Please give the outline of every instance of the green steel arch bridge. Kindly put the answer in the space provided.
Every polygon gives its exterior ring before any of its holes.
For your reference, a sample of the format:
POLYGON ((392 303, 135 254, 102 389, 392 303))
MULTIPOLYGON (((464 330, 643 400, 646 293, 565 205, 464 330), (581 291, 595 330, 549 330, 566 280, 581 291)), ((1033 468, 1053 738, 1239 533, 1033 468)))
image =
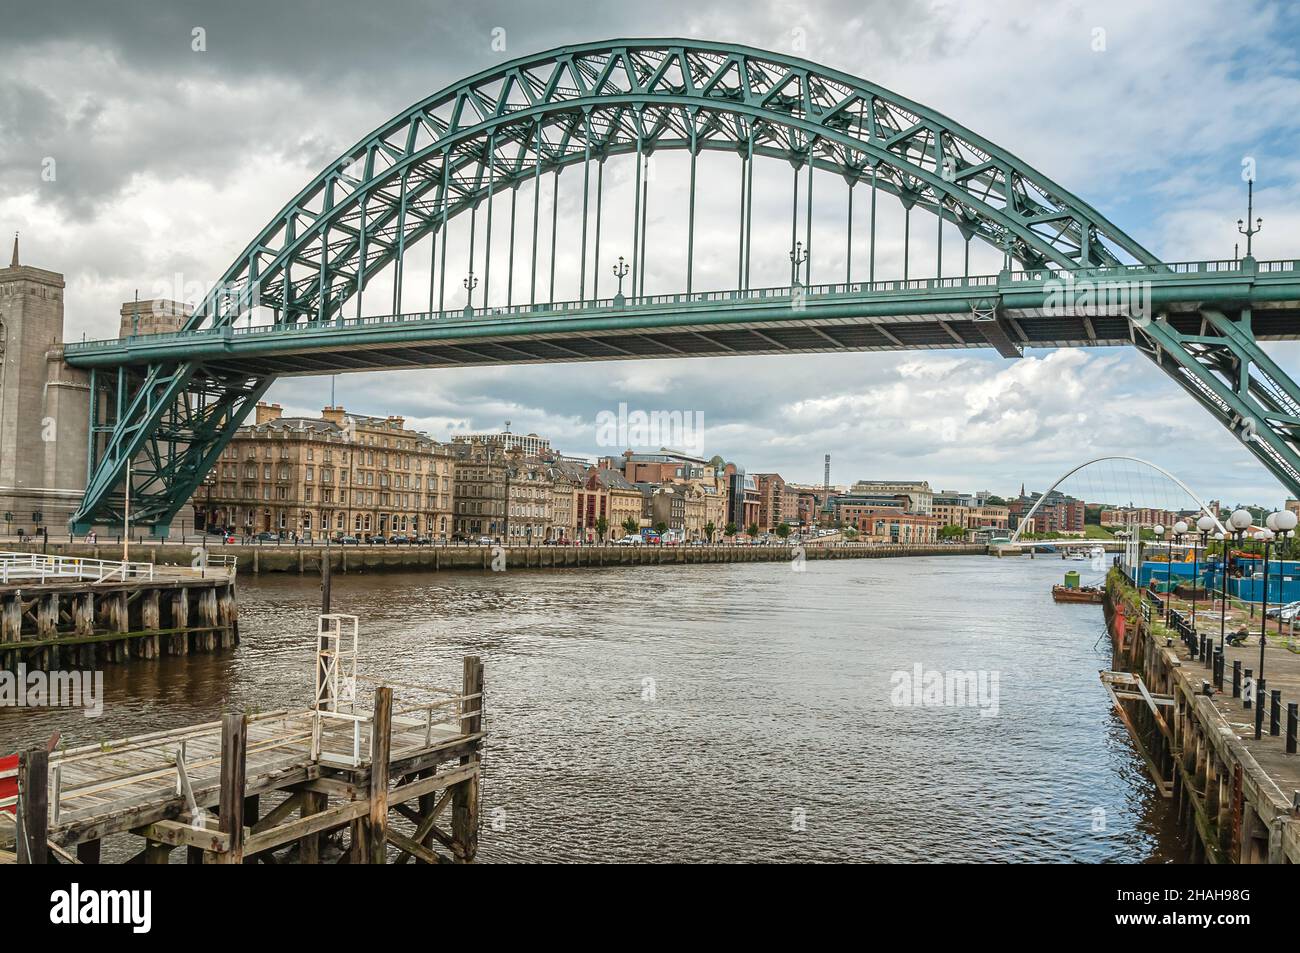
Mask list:
POLYGON ((131 521, 164 533, 253 406, 277 377, 390 369, 787 353, 988 347, 1013 360, 1028 347, 1135 346, 1233 431, 1294 496, 1300 496, 1300 391, 1258 343, 1300 337, 1300 261, 1233 260, 1162 262, 1089 205, 1013 155, 931 109, 863 80, 800 59, 741 46, 673 39, 612 41, 566 47, 495 66, 416 103, 366 136, 312 180, 255 236, 177 332, 69 344, 65 359, 93 376, 88 485, 73 527, 123 521, 129 460, 131 521), (727 290, 697 290, 697 160, 711 150, 735 156, 735 283, 727 290), (671 211, 687 255, 678 293, 645 293, 651 155, 680 149, 689 161, 689 198, 671 211), (539 222, 539 196, 569 168, 582 178, 577 270, 573 294, 556 296, 557 202, 548 223, 539 222), (625 162, 632 183, 630 255, 601 263, 607 164, 625 162), (790 228, 754 227, 755 166, 788 163, 792 199, 790 228), (902 205, 902 277, 877 276, 877 205, 881 201, 902 205), (847 207, 843 253, 813 246, 814 183, 821 202, 847 207), (750 283, 754 239, 790 258, 790 278, 777 288, 750 283), (917 265, 913 221, 918 211, 930 215, 935 262, 917 265), (996 274, 971 274, 972 241, 1001 257, 996 274), (854 246, 854 195, 869 209, 869 226, 854 246), (538 248, 550 238, 549 273, 539 274, 538 248))

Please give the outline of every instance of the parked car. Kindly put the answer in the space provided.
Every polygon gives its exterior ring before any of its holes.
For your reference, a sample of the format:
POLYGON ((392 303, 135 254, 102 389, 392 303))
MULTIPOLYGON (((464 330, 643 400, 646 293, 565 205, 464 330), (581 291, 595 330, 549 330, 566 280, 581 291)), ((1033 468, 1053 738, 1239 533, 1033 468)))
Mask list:
POLYGON ((617 540, 615 544, 620 546, 631 545, 641 545, 643 542, 643 537, 639 535, 635 535, 629 534, 617 540))
POLYGON ((276 534, 264 531, 259 533, 254 536, 254 541, 261 543, 264 542, 278 542, 279 538, 276 534))
POLYGON ((416 536, 410 540, 411 543, 418 546, 431 545, 432 541, 430 537, 426 536, 416 536))
POLYGON ((373 535, 367 538, 367 543, 371 545, 385 545, 387 541, 386 538, 381 535, 373 535))
POLYGON ((334 538, 334 543, 340 545, 359 545, 360 541, 356 536, 349 535, 345 535, 334 538))
POLYGON ((1300 611, 1300 601, 1296 601, 1280 606, 1271 607, 1266 612, 1266 617, 1279 619, 1284 622, 1289 622, 1295 619, 1300 611))
POLYGON ((398 545, 409 544, 410 540, 407 536, 399 534, 393 534, 388 539, 388 543, 398 545))
POLYGON ((493 539, 487 536, 482 536, 477 540, 477 544, 481 546, 489 546, 493 545, 493 539))

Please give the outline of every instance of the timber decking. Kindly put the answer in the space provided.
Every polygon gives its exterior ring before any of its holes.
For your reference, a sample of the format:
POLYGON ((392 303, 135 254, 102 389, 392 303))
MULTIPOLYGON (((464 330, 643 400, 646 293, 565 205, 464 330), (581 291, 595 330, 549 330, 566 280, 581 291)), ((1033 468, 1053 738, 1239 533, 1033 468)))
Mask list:
POLYGON ((42 749, 25 752, 18 771, 0 772, 0 777, 18 775, 20 795, 0 799, 0 813, 26 803, 16 824, 0 824, 0 862, 45 862, 51 855, 73 863, 72 848, 83 862, 98 862, 100 841, 120 835, 143 836, 145 847, 131 862, 165 863, 172 847, 187 846, 191 862, 238 862, 252 856, 274 864, 274 851, 296 844, 299 862, 320 862, 320 834, 348 826, 352 832, 345 858, 351 862, 385 862, 386 844, 424 863, 453 859, 434 851, 435 842, 449 849, 455 860, 472 860, 477 846, 479 756, 482 738, 482 665, 475 657, 465 659, 463 692, 394 711, 392 687, 376 688, 373 712, 282 710, 249 716, 229 715, 218 721, 46 754, 42 749), (390 808, 415 826, 410 836, 388 828, 390 808), (443 833, 434 822, 450 801, 453 805, 453 833, 443 833), (278 802, 259 820, 256 812, 278 798, 278 802), (419 799, 418 812, 403 802, 419 799))

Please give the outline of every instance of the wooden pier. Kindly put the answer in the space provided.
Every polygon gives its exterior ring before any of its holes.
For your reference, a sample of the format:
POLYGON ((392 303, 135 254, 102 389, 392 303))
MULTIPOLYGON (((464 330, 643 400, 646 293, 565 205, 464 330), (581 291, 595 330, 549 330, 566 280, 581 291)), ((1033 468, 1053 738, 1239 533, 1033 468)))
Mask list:
POLYGON ((399 686, 401 694, 416 699, 399 705, 392 685, 378 683, 367 706, 358 691, 365 678, 355 673, 355 617, 325 615, 318 639, 316 703, 310 709, 249 715, 232 713, 215 722, 52 753, 38 747, 22 752, 16 771, 0 772, 0 781, 17 776, 18 795, 0 799, 0 863, 243 863, 442 863, 471 861, 476 857, 483 730, 483 667, 477 656, 464 658, 460 690, 399 686))
MULTIPOLYGON (((1161 598, 1136 589, 1118 568, 1108 578, 1105 611, 1117 671, 1101 673, 1117 712, 1128 728, 1161 795, 1172 799, 1196 860, 1212 863, 1300 863, 1300 756, 1297 752, 1296 704, 1300 702, 1300 657, 1282 636, 1270 633, 1265 649, 1265 686, 1248 708, 1244 702, 1250 687, 1243 677, 1259 664, 1259 620, 1256 616, 1245 646, 1227 646, 1222 663, 1218 662, 1219 608, 1201 595, 1197 631, 1193 634, 1188 606, 1179 600, 1166 627, 1161 598)), ((1228 633, 1239 626, 1245 613, 1229 609, 1228 633)))
POLYGON ((0 669, 15 671, 20 664, 33 668, 93 668, 100 664, 230 648, 238 643, 239 635, 235 581, 236 559, 227 555, 201 559, 199 566, 171 566, 137 562, 101 560, 87 557, 0 552, 0 669))

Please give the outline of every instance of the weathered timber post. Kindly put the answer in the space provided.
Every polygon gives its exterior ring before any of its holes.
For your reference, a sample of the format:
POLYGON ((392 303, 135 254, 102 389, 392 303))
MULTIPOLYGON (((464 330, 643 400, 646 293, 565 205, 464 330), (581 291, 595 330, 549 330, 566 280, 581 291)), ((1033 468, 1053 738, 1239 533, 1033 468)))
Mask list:
POLYGON ((214 588, 208 588, 201 591, 199 595, 199 607, 201 623, 207 630, 203 635, 203 643, 206 650, 211 651, 217 649, 217 634, 215 630, 219 623, 216 593, 214 588))
MULTIPOLYGON (((472 862, 477 852, 478 818, 478 775, 476 771, 472 777, 454 786, 452 802, 453 852, 457 862, 472 862)), ((483 667, 479 656, 465 656, 463 663, 463 679, 460 732, 466 735, 476 735, 481 731, 483 706, 483 667)), ((461 765, 477 763, 479 742, 475 740, 473 753, 461 757, 461 765)))
MULTIPOLYGON (((299 862, 303 864, 320 864, 320 833, 307 834, 300 842, 299 851, 299 862)), ((300 815, 303 819, 326 809, 328 796, 323 793, 308 791, 302 791, 300 815)))
POLYGON ((129 611, 129 597, 127 592, 123 590, 112 594, 108 607, 110 624, 111 629, 123 637, 110 643, 110 651, 112 659, 117 662, 126 661, 128 640, 125 636, 130 632, 129 611))
POLYGON ((321 615, 330 614, 331 598, 332 571, 330 555, 327 547, 321 563, 321 584, 322 602, 321 615))
POLYGON ((18 642, 21 634, 21 595, 19 591, 6 594, 3 598, 3 607, 0 611, 0 642, 18 642))
POLYGON ((231 713, 223 716, 218 817, 220 831, 229 837, 229 850, 209 855, 213 864, 241 864, 243 859, 243 845, 246 769, 247 718, 244 714, 231 713))
POLYGON ((172 591, 172 628, 183 630, 172 637, 172 652, 176 655, 187 655, 189 648, 189 637, 188 630, 189 605, 188 590, 184 587, 178 587, 172 591))
MULTIPOLYGON (((150 589, 141 594, 141 627, 146 630, 157 630, 161 628, 160 621, 160 592, 156 589, 150 589)), ((154 635, 141 638, 140 655, 145 658, 155 658, 158 654, 158 635, 154 635)))
POLYGON ((223 648, 231 648, 239 644, 238 621, 238 607, 233 582, 222 587, 217 597, 218 609, 218 622, 223 628, 221 635, 221 643, 223 648))
POLYGON ((40 597, 37 612, 37 626, 38 636, 43 639, 52 639, 57 637, 58 621, 59 596, 57 592, 51 592, 40 597))
POLYGON ((371 764, 369 794, 370 802, 368 841, 368 864, 385 864, 388 804, 387 797, 391 735, 392 689, 387 686, 379 686, 375 692, 372 725, 371 764))
POLYGON ((16 833, 17 862, 21 864, 48 864, 48 751, 43 747, 34 747, 20 753, 19 758, 18 788, 19 814, 16 833))

